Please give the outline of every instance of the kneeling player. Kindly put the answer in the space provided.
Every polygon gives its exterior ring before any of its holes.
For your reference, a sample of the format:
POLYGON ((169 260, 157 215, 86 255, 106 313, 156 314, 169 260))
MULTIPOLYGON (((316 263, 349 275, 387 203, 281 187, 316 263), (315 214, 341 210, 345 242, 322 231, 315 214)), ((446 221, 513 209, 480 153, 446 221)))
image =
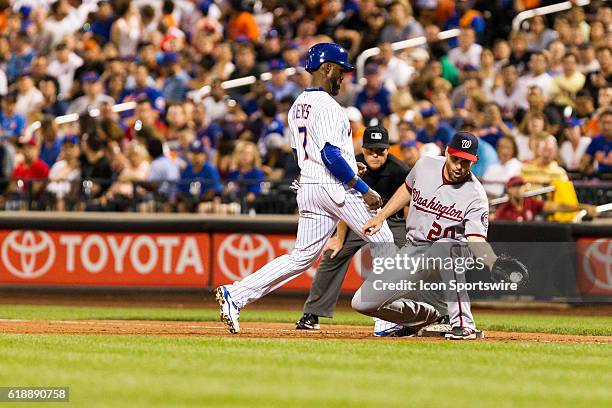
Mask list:
POLYGON ((467 259, 475 259, 492 269, 494 278, 499 279, 512 276, 513 281, 524 281, 527 277, 527 271, 519 261, 505 257, 497 257, 486 240, 488 225, 488 203, 486 194, 481 184, 470 172, 472 166, 477 160, 478 139, 470 133, 460 132, 454 135, 447 148, 445 157, 422 157, 407 176, 406 181, 377 215, 364 225, 364 234, 375 234, 381 227, 385 219, 410 203, 407 224, 407 244, 400 252, 398 259, 410 259, 409 265, 398 265, 391 262, 391 267, 378 274, 372 273, 352 299, 352 307, 358 312, 402 325, 416 333, 419 329, 436 321, 443 315, 449 314, 452 331, 446 335, 451 339, 474 339, 479 336, 470 308, 469 298, 465 290, 457 291, 451 289, 451 280, 460 283, 465 282, 465 267, 456 268, 467 259), (427 282, 443 282, 434 290, 427 290, 427 282))

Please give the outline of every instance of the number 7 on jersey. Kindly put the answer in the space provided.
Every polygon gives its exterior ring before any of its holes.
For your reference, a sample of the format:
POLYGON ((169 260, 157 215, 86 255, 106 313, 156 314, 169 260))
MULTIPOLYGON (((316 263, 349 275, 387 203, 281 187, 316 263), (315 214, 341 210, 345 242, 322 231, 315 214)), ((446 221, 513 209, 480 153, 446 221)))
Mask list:
POLYGON ((303 126, 304 127, 298 127, 298 131, 300 135, 303 135, 303 146, 305 154, 305 158, 306 160, 310 157, 308 157, 308 153, 306 152, 307 138, 307 128, 303 126))

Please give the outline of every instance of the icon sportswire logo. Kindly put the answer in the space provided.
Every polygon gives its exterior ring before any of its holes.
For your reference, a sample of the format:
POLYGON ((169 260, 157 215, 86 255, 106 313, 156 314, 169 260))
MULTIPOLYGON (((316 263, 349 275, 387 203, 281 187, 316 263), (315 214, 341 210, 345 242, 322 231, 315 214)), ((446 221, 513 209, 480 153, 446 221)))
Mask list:
POLYGON ((43 231, 16 230, 9 233, 2 243, 0 251, 0 256, 2 263, 9 272, 17 277, 24 279, 33 279, 44 275, 51 267, 55 261, 56 251, 55 245, 49 234, 43 231))

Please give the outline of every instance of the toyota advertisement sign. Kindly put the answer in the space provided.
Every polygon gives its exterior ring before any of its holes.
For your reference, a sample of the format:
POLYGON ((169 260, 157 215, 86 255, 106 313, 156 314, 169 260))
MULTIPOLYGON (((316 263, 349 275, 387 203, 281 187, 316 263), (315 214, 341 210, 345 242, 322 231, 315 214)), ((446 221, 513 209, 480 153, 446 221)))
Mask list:
POLYGON ((0 284, 28 284, 32 285, 45 284, 68 285, 120 286, 207 287, 210 274, 210 239, 208 234, 189 234, 171 233, 167 234, 43 231, 16 230, 12 231, 0 231, 0 264, 2 268, 0 284))

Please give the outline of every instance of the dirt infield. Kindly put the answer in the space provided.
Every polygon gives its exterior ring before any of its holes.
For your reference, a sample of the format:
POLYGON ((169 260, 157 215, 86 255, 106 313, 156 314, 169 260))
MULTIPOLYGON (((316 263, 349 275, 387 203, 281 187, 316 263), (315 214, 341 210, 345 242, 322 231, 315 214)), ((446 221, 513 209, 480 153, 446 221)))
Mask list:
MULTIPOLYGON (((27 334, 114 335, 166 336, 187 337, 226 337, 255 338, 302 339, 325 340, 336 339, 357 339, 379 341, 444 341, 444 339, 430 338, 376 338, 372 336, 372 328, 367 326, 322 325, 322 331, 295 331, 293 324, 281 323, 243 323, 241 334, 234 336, 230 335, 220 322, 186 322, 164 321, 132 321, 98 320, 69 321, 0 319, 0 333, 27 334)), ((487 331, 485 341, 502 342, 519 341, 545 343, 612 343, 612 336, 588 336, 509 332, 487 331)))

